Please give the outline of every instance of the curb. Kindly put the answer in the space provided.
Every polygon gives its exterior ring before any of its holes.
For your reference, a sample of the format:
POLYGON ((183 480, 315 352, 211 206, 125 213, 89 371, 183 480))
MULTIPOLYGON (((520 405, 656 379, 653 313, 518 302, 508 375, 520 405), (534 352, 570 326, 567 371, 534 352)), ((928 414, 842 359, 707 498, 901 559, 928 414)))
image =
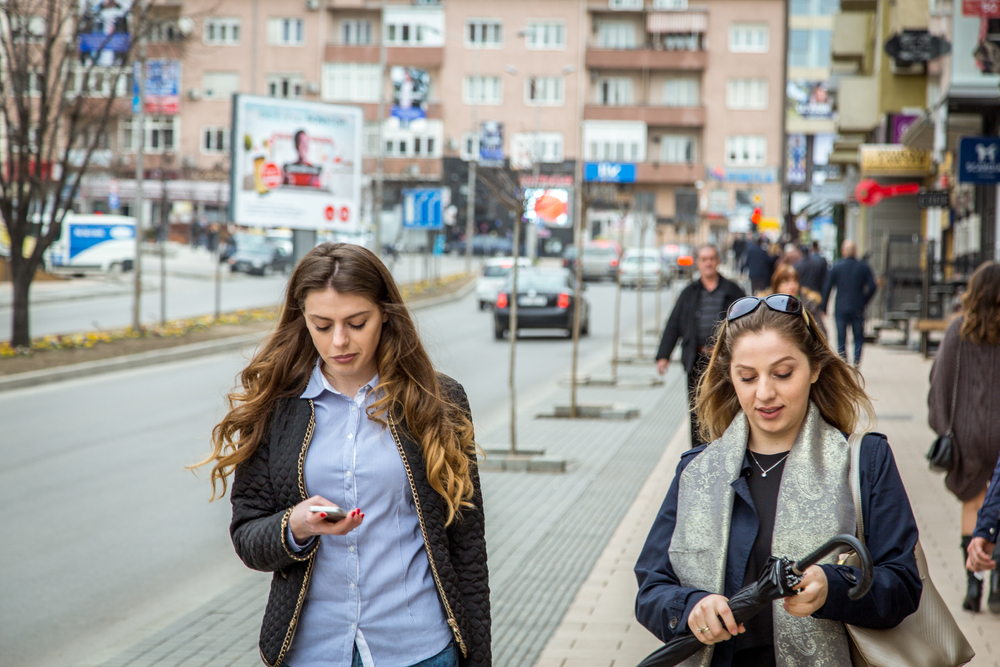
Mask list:
MULTIPOLYGON (((8 391, 36 386, 77 378, 191 359, 239 349, 256 344, 266 336, 265 331, 231 337, 123 356, 16 374, 0 378, 0 393, 8 391)), ((468 284, 449 294, 423 299, 407 305, 411 311, 420 310, 463 298, 475 288, 475 280, 470 280, 468 284)))

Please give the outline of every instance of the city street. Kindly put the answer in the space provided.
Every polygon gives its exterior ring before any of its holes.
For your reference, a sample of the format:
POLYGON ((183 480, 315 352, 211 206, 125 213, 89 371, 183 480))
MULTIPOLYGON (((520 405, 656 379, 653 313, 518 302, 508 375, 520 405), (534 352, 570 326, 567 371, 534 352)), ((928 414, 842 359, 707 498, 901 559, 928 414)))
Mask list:
MULTIPOLYGON (((182 468, 207 453, 209 430, 223 412, 223 396, 244 361, 239 353, 228 354, 49 385, 0 395, 5 434, 0 447, 0 502, 4 508, 3 533, 17 537, 0 544, 0 561, 12 564, 0 576, 5 603, 0 609, 0 639, 6 662, 41 667, 99 664, 140 638, 173 621, 249 576, 234 554, 228 536, 229 502, 209 503, 204 471, 197 478, 182 468)), ((509 342, 493 340, 491 312, 478 310, 473 294, 461 300, 419 311, 416 315, 422 336, 439 369, 459 379, 467 388, 482 446, 506 446, 505 441, 487 442, 482 438, 503 426, 508 416, 507 385, 509 342)), ((561 336, 525 334, 518 346, 518 388, 522 414, 529 414, 534 401, 559 389, 557 383, 570 369, 570 341, 561 336)), ((581 372, 606 364, 611 352, 614 286, 594 285, 586 292, 592 304, 591 336, 581 340, 581 372)), ((626 291, 621 313, 626 339, 635 338, 635 293, 626 291)), ((653 294, 646 293, 644 309, 652 326, 653 294)), ((490 507, 488 494, 487 516, 503 512, 502 506, 490 507)), ((508 524, 500 519, 493 524, 497 530, 508 524)))

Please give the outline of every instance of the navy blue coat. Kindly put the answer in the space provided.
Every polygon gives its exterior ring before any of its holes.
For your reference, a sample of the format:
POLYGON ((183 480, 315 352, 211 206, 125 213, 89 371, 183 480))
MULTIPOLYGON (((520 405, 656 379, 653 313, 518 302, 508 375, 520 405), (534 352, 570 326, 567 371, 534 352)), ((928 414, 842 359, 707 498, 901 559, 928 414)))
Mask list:
POLYGON ((990 483, 985 500, 978 513, 976 527, 972 537, 984 537, 988 542, 996 544, 1000 528, 1000 459, 999 457, 990 483))
POLYGON ((853 257, 843 259, 835 264, 828 274, 823 289, 820 307, 823 312, 827 312, 828 301, 829 295, 834 286, 838 289, 835 305, 835 314, 850 315, 858 315, 862 314, 866 306, 874 295, 877 287, 871 268, 867 263, 860 261, 853 257))
POLYGON ((773 257, 763 248, 759 244, 751 243, 747 249, 744 262, 744 267, 751 280, 761 280, 769 282, 773 273, 776 258, 773 257))
MULTIPOLYGON (((850 601, 847 592, 861 574, 856 568, 837 565, 822 565, 828 581, 827 602, 812 616, 872 628, 892 628, 917 609, 922 588, 914 554, 919 531, 885 435, 873 434, 864 438, 860 454, 860 480, 866 543, 875 565, 872 589, 859 601, 850 601)), ((682 454, 675 476, 635 567, 639 589, 636 601, 636 619, 662 641, 667 642, 678 634, 691 632, 686 622, 694 605, 710 593, 682 585, 671 566, 668 553, 676 520, 679 478, 682 471, 708 445, 701 445, 682 454)), ((742 585, 749 557, 758 529, 758 522, 746 479, 752 472, 749 460, 745 457, 741 476, 731 483, 735 491, 733 513, 727 551, 724 595, 731 598, 742 585)), ((716 644, 711 667, 729 667, 733 658, 735 639, 716 644)), ((806 554, 780 554, 797 558, 806 554)))

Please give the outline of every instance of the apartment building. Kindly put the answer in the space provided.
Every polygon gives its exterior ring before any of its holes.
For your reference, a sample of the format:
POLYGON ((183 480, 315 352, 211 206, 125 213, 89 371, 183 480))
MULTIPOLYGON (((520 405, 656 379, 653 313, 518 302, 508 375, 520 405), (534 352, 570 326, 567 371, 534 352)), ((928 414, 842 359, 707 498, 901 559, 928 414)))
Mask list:
MULTIPOLYGON (((164 206, 175 217, 223 218, 226 204, 231 97, 234 92, 360 106, 365 116, 363 221, 374 220, 376 174, 383 180, 382 219, 398 215, 402 188, 449 187, 455 209, 453 235, 464 229, 469 159, 480 156, 484 125, 513 169, 544 187, 572 188, 577 160, 584 159, 588 180, 615 181, 623 198, 639 202, 656 217, 661 238, 708 239, 728 231, 731 220, 748 220, 754 206, 775 221, 780 216, 785 12, 781 0, 704 0, 697 5, 681 0, 560 0, 364 2, 360 0, 179 0, 161 7, 160 25, 149 45, 149 57, 180 61, 181 93, 176 113, 150 114, 145 127, 147 220, 158 220, 164 206), (408 96, 419 83, 423 110, 418 118, 397 118, 392 96, 405 78, 408 96)), ((134 156, 138 138, 126 116, 108 142, 113 156, 107 173, 89 176, 82 197, 86 210, 105 209, 110 187, 117 187, 125 211, 134 195, 134 156)), ((476 223, 481 231, 509 226, 509 218, 480 186, 476 192, 476 223)), ((606 232, 614 216, 595 208, 586 228, 590 234, 606 232)), ((547 238, 566 239, 571 219, 549 231, 547 238)))

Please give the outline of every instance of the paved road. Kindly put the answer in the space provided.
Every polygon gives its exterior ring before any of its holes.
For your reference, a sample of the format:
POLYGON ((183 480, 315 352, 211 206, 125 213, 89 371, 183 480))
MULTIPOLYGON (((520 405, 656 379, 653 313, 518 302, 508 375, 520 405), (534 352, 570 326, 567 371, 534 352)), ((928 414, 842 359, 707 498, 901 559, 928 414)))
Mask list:
MULTIPOLYGON (((0 444, 0 530, 13 538, 0 541, 0 588, 4 593, 0 613, 0 640, 6 663, 39 667, 99 664, 109 653, 188 611, 245 577, 245 570, 234 556, 227 536, 228 502, 206 505, 207 484, 182 469, 204 453, 209 431, 223 411, 223 395, 243 362, 238 354, 225 355, 73 381, 0 395, 4 436, 0 444)), ((507 343, 492 339, 491 313, 478 311, 472 294, 461 301, 418 312, 418 325, 438 368, 459 378, 468 390, 479 433, 490 433, 503 424, 507 409, 507 343)), ((527 410, 533 398, 552 391, 560 376, 569 371, 569 342, 561 337, 525 336, 519 346, 518 384, 521 404, 527 410)), ((592 334, 581 346, 581 365, 584 369, 609 359, 614 288, 599 284, 587 291, 593 305, 592 334)), ((624 299, 623 322, 634 332, 634 293, 624 299)), ((646 312, 652 312, 652 295, 647 295, 646 312)))

